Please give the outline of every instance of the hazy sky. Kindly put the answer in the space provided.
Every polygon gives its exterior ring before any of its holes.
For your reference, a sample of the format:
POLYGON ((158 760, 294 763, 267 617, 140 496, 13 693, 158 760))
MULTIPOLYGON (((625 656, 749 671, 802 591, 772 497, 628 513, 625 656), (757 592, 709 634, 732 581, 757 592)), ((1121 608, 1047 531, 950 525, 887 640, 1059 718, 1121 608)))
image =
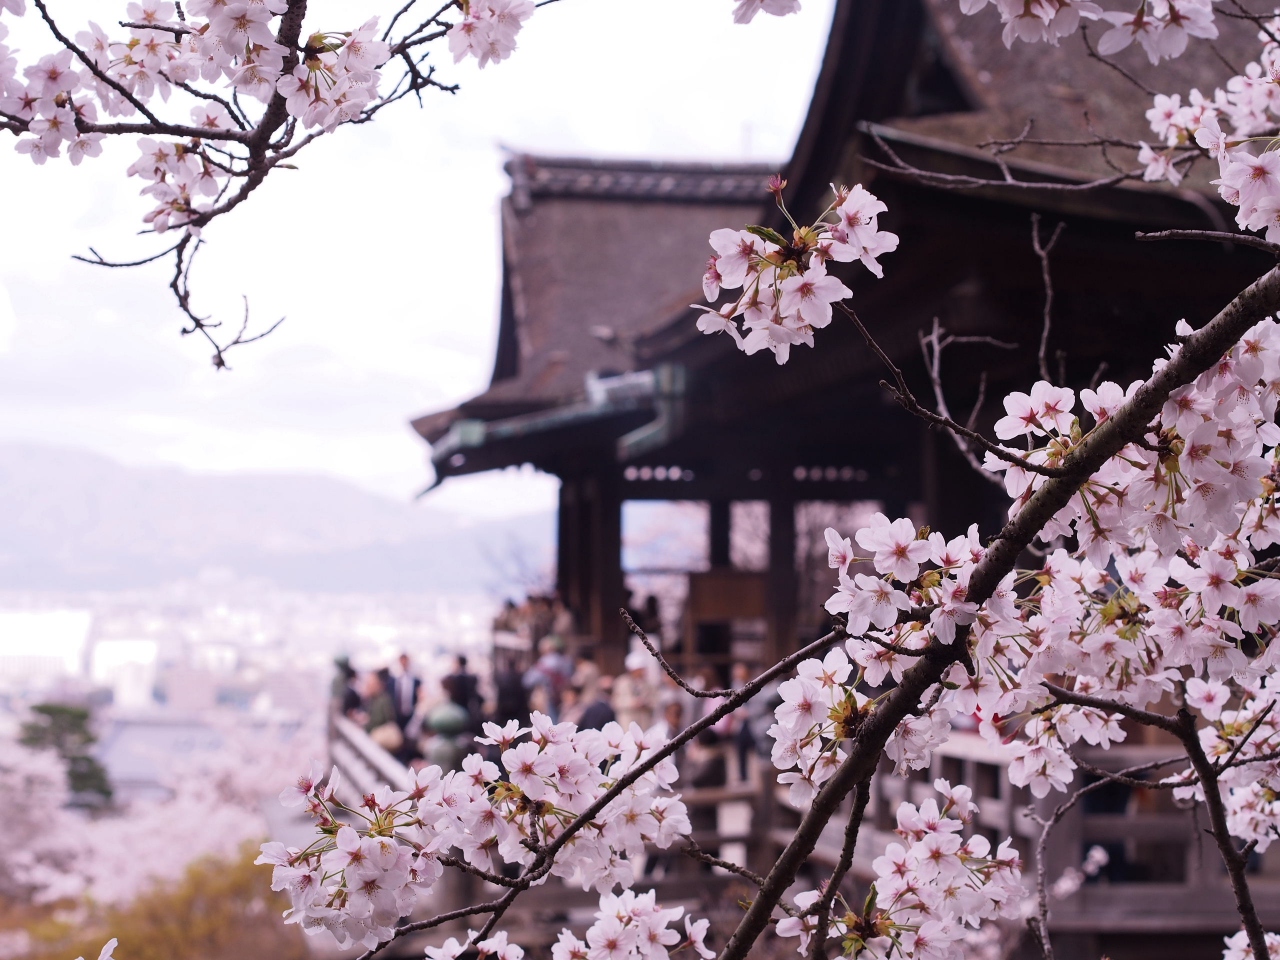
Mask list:
MULTIPOLYGON (((72 262, 69 256, 93 246, 105 255, 129 259, 157 249, 156 238, 134 238, 147 206, 123 171, 137 153, 127 140, 78 168, 57 160, 36 168, 0 134, 4 213, 0 235, 0 439, 28 439, 96 450, 128 463, 171 463, 202 471, 303 471, 333 474, 402 499, 427 483, 426 448, 406 424, 410 417, 450 406, 487 386, 496 329, 498 257, 497 203, 507 189, 503 148, 562 155, 709 160, 784 160, 803 117, 830 19, 832 0, 805 0, 803 14, 782 19, 762 16, 746 28, 730 22, 731 0, 567 0, 537 11, 511 60, 483 70, 441 62, 441 77, 463 83, 460 94, 427 96, 424 110, 403 102, 366 127, 342 130, 303 151, 297 171, 277 171, 247 205, 211 227, 195 273, 196 308, 237 322, 245 294, 257 321, 289 318, 269 339, 230 354, 231 372, 213 371, 203 342, 179 336, 180 320, 166 289, 168 265, 109 271, 72 262)), ((544 509, 554 501, 554 483, 527 473, 449 481, 430 496, 437 505, 490 516, 544 509)), ((323 9, 342 11, 336 29, 358 25, 379 3, 312 3, 308 24, 330 26, 323 9)), ((90 12, 104 23, 103 0, 51 0, 64 25, 78 30, 90 12)), ((45 44, 18 34, 10 44, 34 52, 45 44)))

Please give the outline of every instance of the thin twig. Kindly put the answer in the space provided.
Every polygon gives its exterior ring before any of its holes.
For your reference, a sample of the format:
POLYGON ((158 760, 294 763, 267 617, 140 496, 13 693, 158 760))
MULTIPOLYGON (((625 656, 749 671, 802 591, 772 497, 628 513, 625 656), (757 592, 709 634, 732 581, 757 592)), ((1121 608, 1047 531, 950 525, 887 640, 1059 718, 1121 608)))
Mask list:
MULTIPOLYGON (((1040 214, 1034 211, 1031 215, 1033 248, 1040 262, 1042 280, 1044 288, 1044 299, 1042 329, 1038 353, 1039 368, 1042 379, 1051 383, 1053 379, 1050 375, 1047 362, 1047 348, 1051 329, 1054 292, 1050 271, 1049 257, 1065 226, 1061 221, 1056 225, 1047 243, 1042 243, 1040 233, 1040 214)), ((1057 385, 1062 386, 1062 378, 1057 385)))
POLYGON ((977 432, 969 430, 949 417, 939 415, 922 406, 908 387, 901 369, 892 361, 870 334, 854 310, 844 303, 840 302, 836 305, 854 322, 864 339, 884 365, 889 369, 895 380, 895 384, 882 383, 904 408, 924 420, 952 431, 976 443, 999 459, 1034 473, 1049 477, 1061 477, 1066 475, 1063 468, 1055 468, 1033 463, 1020 456, 993 443, 977 432))
POLYGON ((826 960, 826 948, 831 908, 846 874, 851 866, 861 826, 870 795, 869 782, 863 780, 855 787, 853 804, 846 825, 842 849, 835 868, 820 899, 805 912, 816 917, 816 925, 812 937, 809 960, 826 960))
POLYGON ((1086 707, 1119 714, 1146 725, 1156 727, 1176 734, 1177 726, 1174 718, 1165 715, 1143 710, 1106 698, 1077 693, 1042 679, 1039 683, 1050 692, 1060 704, 1067 704, 1086 707))
POLYGON ((1028 918, 1027 922, 1040 945, 1044 960, 1055 960, 1048 925, 1049 915, 1046 848, 1051 831, 1081 798, 1113 781, 1127 783, 1140 783, 1146 787, 1146 782, 1130 780, 1131 775, 1147 771, 1186 758, 1180 757, 1173 760, 1152 762, 1135 766, 1114 773, 1097 771, 1107 777, 1082 787, 1056 807, 1052 815, 1046 820, 1036 815, 1028 808, 1024 812, 1041 825, 1042 829, 1036 847, 1038 916, 1028 918))
POLYGON ((1277 701, 1273 700, 1257 715, 1249 729, 1235 746, 1225 763, 1219 764, 1215 763, 1215 768, 1219 773, 1231 766, 1254 733, 1259 729, 1263 721, 1275 706, 1277 701))
MULTIPOLYGON (((689 839, 682 851, 691 858, 726 871, 747 880, 758 887, 764 886, 764 878, 758 874, 738 864, 714 856, 702 850, 694 840, 689 839)), ((794 914, 794 910, 781 903, 782 909, 794 914)))
POLYGON ((1111 60, 1097 53, 1089 38, 1086 26, 1082 24, 1080 30, 1081 37, 1089 57, 1112 69, 1149 97, 1154 97, 1159 93, 1144 84, 1126 70, 1111 60))
POLYGON ((1140 241, 1154 241, 1170 239, 1201 240, 1239 244, 1257 248, 1280 258, 1280 245, 1250 234, 1204 230, 1172 230, 1156 231, 1158 232, 1137 232, 1134 238, 1140 241))
MULTIPOLYGON (((931 333, 927 336, 918 332, 921 348, 932 386, 939 415, 949 420, 953 419, 948 406, 942 381, 941 368, 942 351, 945 346, 960 339, 952 337, 942 338, 942 330, 935 316, 931 333)), ((1005 485, 1001 479, 985 468, 965 437, 951 430, 950 436, 961 454, 977 474, 993 485, 1003 490, 1005 485)), ((985 395, 986 375, 985 370, 980 378, 978 398, 964 429, 976 434, 975 426, 977 414, 985 395)), ((989 338, 994 345, 1010 349, 1015 346, 989 338)))

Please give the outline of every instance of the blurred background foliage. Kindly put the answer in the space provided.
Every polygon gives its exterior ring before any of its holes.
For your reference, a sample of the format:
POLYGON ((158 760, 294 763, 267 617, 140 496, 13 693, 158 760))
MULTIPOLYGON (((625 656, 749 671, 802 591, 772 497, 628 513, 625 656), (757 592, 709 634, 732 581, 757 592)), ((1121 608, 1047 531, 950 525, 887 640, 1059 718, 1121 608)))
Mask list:
POLYGON ((30 936, 21 955, 24 960, 67 960, 80 956, 93 960, 109 937, 117 938, 116 960, 307 960, 305 938, 298 927, 282 924, 281 913, 290 905, 286 896, 270 890, 270 871, 252 864, 257 854, 256 844, 247 844, 235 860, 203 859, 191 865, 179 881, 155 885, 125 907, 99 910, 88 907, 48 909, 35 916, 29 906, 21 911, 28 921, 22 924, 17 913, 0 914, 0 926, 18 921, 30 936))

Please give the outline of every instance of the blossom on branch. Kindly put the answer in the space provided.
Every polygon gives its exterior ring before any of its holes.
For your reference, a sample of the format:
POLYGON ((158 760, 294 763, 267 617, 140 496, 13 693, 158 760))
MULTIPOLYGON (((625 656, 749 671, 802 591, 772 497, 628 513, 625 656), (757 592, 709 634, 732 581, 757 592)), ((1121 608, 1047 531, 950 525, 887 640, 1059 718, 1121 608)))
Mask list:
POLYGON ((898 236, 878 228, 878 215, 886 210, 885 205, 861 186, 836 191, 835 199, 810 226, 798 226, 780 198, 785 183, 775 176, 771 189, 793 229, 791 240, 774 230, 757 226, 742 230, 724 228, 712 232, 708 241, 717 255, 709 260, 703 279, 703 293, 714 302, 722 291, 743 289, 740 295, 718 308, 693 305, 701 314, 696 325, 703 334, 728 333, 743 352, 750 354, 769 349, 779 364, 787 362, 793 344, 813 345, 813 331, 830 325, 833 305, 853 295, 842 281, 828 273, 827 263, 861 261, 877 278, 883 275, 877 257, 897 249, 898 236))

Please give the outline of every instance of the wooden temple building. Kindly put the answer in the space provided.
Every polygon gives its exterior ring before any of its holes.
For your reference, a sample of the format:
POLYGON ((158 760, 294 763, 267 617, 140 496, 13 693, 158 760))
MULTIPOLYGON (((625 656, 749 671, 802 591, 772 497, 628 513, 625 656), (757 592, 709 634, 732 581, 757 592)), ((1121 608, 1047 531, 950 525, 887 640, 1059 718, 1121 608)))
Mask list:
MULTIPOLYGON (((878 385, 886 372, 847 321, 818 332, 816 349, 797 348, 783 367, 767 353, 746 357, 728 339, 698 334, 693 312, 712 228, 780 221, 763 187, 769 167, 575 160, 520 156, 510 160, 511 192, 502 205, 503 285, 497 349, 490 389, 454 409, 421 417, 413 425, 429 444, 437 480, 526 462, 561 478, 557 586, 580 626, 615 667, 625 647, 620 515, 626 499, 692 499, 709 503, 712 569, 727 569, 731 502, 768 501, 770 563, 763 577, 723 577, 706 592, 708 612, 754 604, 766 616, 771 654, 824 627, 821 610, 797 608, 793 511, 800 501, 878 501, 890 515, 912 515, 952 535, 975 521, 990 534, 1002 516, 1003 498, 961 460, 949 439, 900 409, 878 385)), ((1132 140, 1144 137, 1146 98, 1109 67, 1087 58, 1077 36, 1057 48, 1022 43, 1006 51, 989 16, 961 17, 950 0, 840 0, 809 112, 786 172, 790 208, 801 218, 825 206, 831 182, 864 182, 889 205, 881 226, 901 235, 900 249, 884 258, 885 278, 878 281, 856 264, 845 275, 860 315, 924 399, 931 399, 918 337, 937 318, 950 333, 993 336, 1018 348, 963 344, 946 351, 943 375, 953 409, 967 417, 985 370, 988 401, 978 423, 991 424, 1004 394, 1035 380, 1045 290, 1031 240, 1030 214, 1040 213, 1045 239, 1059 222, 1065 225, 1051 258, 1054 297, 1049 344, 1052 368, 1076 389, 1088 385, 1105 360, 1105 377, 1123 383, 1144 375, 1181 317, 1202 323, 1261 271, 1264 257, 1250 249, 1134 241, 1135 230, 1221 227, 1230 215, 1201 177, 1190 189, 1127 185, 1089 190, 1070 188, 1115 173, 1098 149, 1025 146, 1003 156, 1016 179, 1056 184, 1057 190, 975 185, 966 178, 1001 179, 996 160, 973 145, 994 136, 1017 136, 1029 119, 1038 138, 1087 139, 1092 128, 1132 140), (890 154, 938 179, 888 173, 868 161, 890 162, 890 154)), ((1222 63, 1194 45, 1185 58, 1160 69, 1160 83, 1211 89, 1222 63)), ((1258 52, 1250 30, 1228 22, 1219 49, 1242 63, 1258 52)), ((1151 73, 1136 48, 1122 62, 1142 79, 1151 73)))
MULTIPOLYGON (((708 503, 711 570, 691 578, 688 618, 696 620, 673 656, 722 667, 727 649, 716 625, 745 615, 764 618, 766 659, 828 629, 824 612, 800 590, 796 552, 796 508, 807 501, 872 502, 954 536, 975 521, 986 535, 997 530, 1008 501, 964 462, 950 439, 902 410, 879 384, 887 373, 851 324, 838 318, 780 367, 768 353, 744 357, 727 337, 703 337, 693 325, 711 229, 781 222, 763 186, 771 168, 515 156, 510 162, 511 192, 502 204, 503 284, 498 342, 490 388, 455 408, 413 421, 430 448, 437 480, 526 462, 560 478, 557 589, 606 668, 618 669, 627 648, 620 541, 625 500, 696 500, 708 503), (768 569, 734 570, 730 561, 732 503, 767 502, 768 569)), ((864 183, 889 205, 880 224, 902 238, 878 281, 856 264, 842 273, 861 317, 925 403, 933 400, 919 339, 937 319, 948 332, 1017 344, 956 343, 945 352, 942 379, 954 414, 967 418, 985 375, 987 401, 975 422, 989 433, 1005 393, 1036 381, 1046 288, 1032 243, 1032 214, 1039 215, 1043 238, 1064 224, 1050 257, 1053 297, 1047 357, 1055 379, 1078 390, 1100 377, 1126 384, 1147 374, 1181 318, 1199 326, 1270 265, 1263 254, 1240 246, 1136 241, 1135 231, 1225 228, 1233 216, 1198 169, 1183 184, 1086 186, 1133 166, 1133 150, 1024 144, 997 157, 984 141, 1023 134, 1053 140, 1155 139, 1142 116, 1151 100, 1114 69, 1088 56, 1080 40, 1004 48, 994 15, 961 16, 953 0, 837 0, 828 45, 796 149, 784 169, 789 207, 801 219, 826 206, 830 183, 864 183)), ((1106 893, 1091 885, 1054 911, 1062 956, 1167 956, 1212 957, 1237 923, 1210 849, 1200 850, 1185 814, 1149 805, 1141 827, 1137 800, 1117 810, 1085 811, 1098 836, 1157 849, 1106 893)), ((1136 46, 1116 58, 1138 80, 1167 92, 1209 91, 1260 52, 1252 26, 1218 17, 1223 37, 1153 72, 1136 46)), ((938 760, 941 771, 993 778, 982 796, 993 828, 1015 831, 1017 792, 1001 779, 998 761, 976 747, 938 760)), ((1078 837, 1054 854, 1057 871, 1080 860, 1078 837)), ((1258 898, 1280 922, 1280 885, 1258 898)))

